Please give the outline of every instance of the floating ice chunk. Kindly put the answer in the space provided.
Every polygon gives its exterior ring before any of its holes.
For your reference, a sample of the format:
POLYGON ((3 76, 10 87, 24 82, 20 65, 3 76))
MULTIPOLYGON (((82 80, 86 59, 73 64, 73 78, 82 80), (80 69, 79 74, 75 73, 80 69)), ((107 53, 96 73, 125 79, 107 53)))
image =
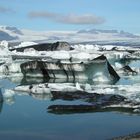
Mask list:
POLYGON ((71 47, 75 49, 76 50, 80 51, 84 51, 89 52, 87 51, 92 51, 96 50, 96 51, 100 50, 100 45, 92 45, 88 44, 84 45, 83 44, 80 44, 76 45, 72 45, 71 47))
POLYGON ((12 90, 6 89, 4 93, 3 94, 4 100, 7 104, 12 105, 15 101, 15 97, 14 99, 15 92, 12 90))
POLYGON ((29 87, 31 86, 27 85, 29 86, 18 86, 14 88, 15 91, 28 92, 30 92, 30 88, 29 87))
POLYGON ((9 49, 13 49, 22 48, 30 46, 37 45, 38 43, 30 41, 25 41, 27 42, 22 42, 16 46, 13 46, 9 47, 9 49))
POLYGON ((106 77, 102 75, 98 74, 97 74, 93 77, 93 81, 97 82, 95 81, 106 82, 110 80, 106 77))
POLYGON ((37 51, 33 48, 26 48, 25 50, 24 48, 24 53, 36 53, 37 51))
POLYGON ((8 45, 9 45, 7 41, 5 40, 4 40, 0 42, 0 46, 2 46, 6 49, 8 50, 8 45))
POLYGON ((78 82, 76 82, 76 89, 82 91, 84 90, 80 87, 80 86, 78 82))
POLYGON ((71 54, 72 58, 75 59, 84 60, 88 60, 89 59, 90 60, 92 58, 90 54, 89 53, 81 52, 77 52, 79 53, 75 53, 71 54))
MULTIPOLYGON (((134 112, 138 111, 139 109, 137 108, 140 108, 140 105, 131 104, 131 102, 129 103, 125 102, 127 103, 123 102, 125 103, 116 104, 107 106, 105 107, 110 107, 114 108, 112 107, 116 108, 117 107, 130 108, 134 109, 133 112, 134 112)), ((139 112, 137 112, 137 113, 138 113, 139 112)))
POLYGON ((30 92, 36 94, 42 94, 47 93, 45 94, 49 93, 50 94, 51 93, 50 88, 39 86, 41 85, 37 85, 35 86, 31 87, 33 88, 29 87, 30 88, 30 92))
POLYGON ((3 57, 11 55, 11 53, 8 48, 8 42, 7 41, 3 41, 1 42, 0 43, 0 57, 2 57, 3 55, 3 57))
POLYGON ((3 94, 4 98, 8 98, 15 95, 15 92, 12 90, 8 89, 7 88, 3 94))
POLYGON ((121 63, 117 62, 115 62, 115 67, 118 69, 123 67, 121 63))
POLYGON ((101 47, 106 49, 104 50, 114 50, 112 49, 117 50, 118 48, 119 47, 112 45, 104 45, 101 47))
POLYGON ((70 55, 68 51, 53 51, 53 53, 51 55, 52 58, 55 59, 70 59, 71 56, 70 55))
POLYGON ((0 68, 0 73, 6 75, 9 73, 8 68, 6 65, 1 65, 0 68))
POLYGON ((92 89, 90 85, 91 84, 86 83, 85 87, 85 91, 91 91, 92 89))
POLYGON ((67 85, 66 83, 62 84, 50 84, 49 82, 48 86, 51 90, 52 91, 66 91, 64 92, 69 91, 76 91, 77 90, 76 87, 75 87, 72 85, 67 85))
POLYGON ((105 93, 112 94, 115 90, 110 88, 106 88, 102 90, 106 91, 105 92, 105 93))
POLYGON ((20 73, 20 76, 24 75, 21 73, 20 63, 16 63, 12 62, 14 63, 7 63, 0 66, 0 73, 3 74, 8 75, 10 73, 20 73))
POLYGON ((7 76, 10 81, 14 83, 20 83, 21 82, 23 78, 23 74, 21 73, 13 73, 7 76))
POLYGON ((21 73, 20 63, 12 63, 8 65, 8 68, 9 72, 14 73, 21 73))
POLYGON ((113 88, 103 88, 101 84, 100 87, 101 88, 94 88, 93 91, 99 94, 115 94, 115 89, 113 88))
POLYGON ((140 109, 136 108, 138 109, 134 109, 133 112, 136 113, 140 113, 140 109))
POLYGON ((50 94, 51 92, 50 88, 48 87, 45 86, 47 85, 40 84, 38 85, 34 85, 20 86, 15 87, 14 90, 17 91, 26 92, 36 94, 50 94))
MULTIPOLYGON (((64 92, 62 91, 66 92, 69 91, 74 92, 72 91, 77 91, 76 87, 72 85, 68 84, 64 83, 66 84, 56 84, 48 83, 50 84, 44 83, 46 84, 38 84, 23 86, 18 86, 13 89, 16 91, 27 92, 31 94, 32 94, 32 93, 36 95, 37 93, 37 95, 39 94, 51 94, 51 91, 59 91, 64 92)), ((47 95, 49 96, 51 95, 47 95)))
POLYGON ((21 44, 18 44, 20 45, 13 47, 16 48, 17 48, 29 46, 36 45, 38 43, 32 42, 21 42, 21 44))

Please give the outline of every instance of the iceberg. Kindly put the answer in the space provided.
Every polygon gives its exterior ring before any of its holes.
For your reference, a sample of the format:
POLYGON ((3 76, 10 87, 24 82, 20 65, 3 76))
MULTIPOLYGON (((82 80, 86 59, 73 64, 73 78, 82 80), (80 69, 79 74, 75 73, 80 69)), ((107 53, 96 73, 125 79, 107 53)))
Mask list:
POLYGON ((19 52, 24 52, 25 49, 33 48, 38 51, 57 51, 64 50, 69 51, 71 49, 70 44, 66 42, 62 42, 48 43, 41 43, 39 44, 35 42, 22 42, 22 43, 16 46, 11 47, 10 51, 11 49, 11 51, 15 50, 19 52))
POLYGON ((7 88, 3 94, 4 99, 4 103, 5 102, 10 105, 14 104, 15 102, 15 97, 14 99, 15 92, 12 90, 8 89, 7 88))
POLYGON ((109 63, 105 56, 102 55, 102 56, 97 57, 92 60, 84 61, 73 61, 73 59, 67 60, 68 61, 59 60, 55 60, 33 61, 29 61, 21 64, 21 70, 25 77, 27 76, 40 75, 44 77, 56 79, 67 79, 68 82, 70 80, 68 79, 73 79, 74 82, 77 79, 89 79, 89 80, 105 82, 112 81, 116 80, 116 81, 120 78, 113 68, 109 63))

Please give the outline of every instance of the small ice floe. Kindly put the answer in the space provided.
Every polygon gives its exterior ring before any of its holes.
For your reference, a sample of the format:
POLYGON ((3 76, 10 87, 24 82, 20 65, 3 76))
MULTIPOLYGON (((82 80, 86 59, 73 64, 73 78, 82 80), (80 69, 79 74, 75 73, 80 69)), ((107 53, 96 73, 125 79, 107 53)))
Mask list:
POLYGON ((115 94, 115 89, 114 88, 110 88, 106 87, 107 88, 102 88, 102 86, 99 88, 93 88, 93 90, 95 93, 102 94, 115 94))
POLYGON ((72 56, 73 60, 91 60, 92 58, 92 57, 89 53, 83 52, 74 52, 76 53, 71 53, 71 58, 72 56))
POLYGON ((39 94, 48 93, 48 94, 52 92, 50 91, 56 91, 69 92, 71 91, 72 92, 80 90, 81 91, 83 90, 80 86, 78 82, 75 87, 74 84, 62 83, 63 84, 59 83, 54 84, 56 83, 45 83, 43 84, 35 84, 22 86, 18 86, 14 88, 15 91, 26 92, 30 93, 39 94))
POLYGON ((94 82, 98 82, 96 81, 101 82, 109 82, 110 80, 108 76, 100 72, 96 72, 98 73, 94 74, 93 79, 94 82))
POLYGON ((22 42, 17 46, 12 47, 15 48, 21 48, 34 45, 38 45, 37 44, 36 42, 22 42))
POLYGON ((8 48, 8 42, 4 40, 0 42, 0 52, 1 50, 0 56, 6 56, 10 54, 10 52, 8 48), (6 55, 6 53, 7 53, 7 54, 6 55))
POLYGON ((135 75, 139 73, 137 71, 132 69, 129 65, 125 65, 124 67, 120 68, 117 72, 130 75, 135 75))
POLYGON ((115 62, 115 68, 118 69, 122 68, 123 66, 121 63, 117 62, 115 62))
POLYGON ((90 44, 85 45, 81 44, 74 44, 76 45, 72 45, 71 47, 76 50, 79 51, 88 51, 99 50, 99 48, 94 45, 88 45, 90 44))
MULTIPOLYGON (((31 93, 38 94, 49 93, 47 94, 51 93, 50 88, 46 87, 43 85, 39 85, 41 84, 37 85, 33 86, 34 85, 29 86, 29 90, 31 93)), ((46 86, 47 86, 47 85, 46 84, 46 86)))
POLYGON ((51 93, 50 88, 46 87, 44 86, 46 85, 40 84, 36 85, 29 85, 25 86, 27 85, 23 86, 18 86, 13 89, 16 91, 27 92, 37 94, 50 93, 50 91, 51 93))
POLYGON ((130 100, 126 98, 124 101, 118 104, 112 104, 108 106, 105 107, 109 108, 107 107, 112 108, 121 108, 128 109, 130 111, 131 109, 131 112, 136 113, 140 113, 140 103, 139 102, 135 102, 130 100))
POLYGON ((80 86, 78 82, 77 81, 76 85, 75 85, 77 90, 79 91, 83 91, 83 90, 80 86))
POLYGON ((23 53, 26 55, 32 55, 30 56, 38 55, 38 51, 37 51, 33 48, 28 48, 23 50, 25 51, 23 53))
POLYGON ((18 64, 18 62, 16 63, 12 63, 8 65, 8 69, 10 73, 21 73, 20 63, 21 65, 20 61, 18 64))
POLYGON ((8 75, 18 73, 19 75, 19 72, 22 76, 23 75, 21 71, 20 64, 22 63, 18 62, 8 62, 2 65, 0 65, 0 73, 3 74, 8 75))
POLYGON ((5 65, 1 65, 0 68, 0 74, 7 75, 8 75, 9 71, 8 70, 8 66, 4 64, 5 65))
POLYGON ((92 91, 91 85, 87 83, 85 85, 85 91, 92 91))
POLYGON ((29 85, 25 86, 27 85, 23 86, 18 86, 14 88, 15 91, 24 92, 30 92, 30 86, 29 85))
POLYGON ((14 96, 15 94, 15 92, 9 89, 5 89, 5 92, 3 94, 4 98, 8 98, 14 96))
POLYGON ((12 90, 8 89, 7 88, 3 94, 3 97, 5 102, 10 105, 14 104, 15 100, 14 96, 15 94, 16 93, 12 90))
POLYGON ((136 113, 140 113, 140 108, 136 108, 138 109, 134 109, 133 112, 136 113))
POLYGON ((2 46, 8 50, 8 46, 10 44, 5 40, 4 40, 0 42, 0 46, 2 46))
POLYGON ((21 82, 23 78, 23 74, 21 73, 14 73, 7 76, 7 77, 11 82, 16 83, 20 83, 21 82))
POLYGON ((71 57, 69 52, 67 51, 54 51, 51 55, 50 57, 53 59, 70 59, 70 57, 71 57))
POLYGON ((37 85, 32 85, 22 86, 18 86, 14 88, 14 91, 21 92, 25 92, 29 93, 29 95, 37 99, 42 100, 51 99, 51 96, 52 98, 50 87, 49 89, 48 84, 35 84, 37 85))
POLYGON ((130 59, 134 59, 139 60, 140 58, 140 50, 134 50, 136 51, 126 56, 128 57, 125 58, 130 59))
POLYGON ((139 104, 140 100, 140 86, 138 85, 98 85, 96 86, 92 86, 92 90, 93 89, 95 93, 102 94, 111 94, 120 95, 125 97, 129 100, 131 101, 138 102, 139 104))
POLYGON ((53 83, 49 83, 48 86, 51 90, 52 91, 60 91, 65 92, 70 91, 74 92, 72 91, 77 91, 76 87, 72 84, 66 83, 55 83, 57 84, 53 83))

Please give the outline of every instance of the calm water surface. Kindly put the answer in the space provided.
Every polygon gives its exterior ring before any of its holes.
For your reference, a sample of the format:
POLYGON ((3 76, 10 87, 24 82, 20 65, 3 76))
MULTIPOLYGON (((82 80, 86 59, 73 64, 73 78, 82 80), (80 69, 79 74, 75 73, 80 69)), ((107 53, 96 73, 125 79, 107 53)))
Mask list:
POLYGON ((58 115, 48 114, 46 111, 47 103, 45 102, 33 101, 32 99, 21 97, 24 99, 17 98, 16 104, 11 107, 10 105, 10 107, 6 105, 3 107, 3 111, 1 114, 1 119, 0 134, 2 139, 18 139, 22 137, 22 139, 31 139, 29 138, 36 139, 52 139, 50 140, 57 139, 69 139, 67 140, 76 139, 83 139, 81 140, 90 139, 105 139, 119 135, 127 134, 130 133, 135 132, 140 130, 140 127, 139 116, 134 116, 116 113, 104 112, 106 113, 87 113, 83 114, 65 115, 58 115))

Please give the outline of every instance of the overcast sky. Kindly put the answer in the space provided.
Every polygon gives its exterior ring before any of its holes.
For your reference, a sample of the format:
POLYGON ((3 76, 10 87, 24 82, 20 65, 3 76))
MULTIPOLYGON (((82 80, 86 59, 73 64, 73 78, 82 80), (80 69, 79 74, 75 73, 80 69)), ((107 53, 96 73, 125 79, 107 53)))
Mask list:
POLYGON ((134 33, 140 33, 140 0, 0 0, 0 25, 14 26, 19 28, 23 28, 35 30, 71 30, 90 29, 94 28, 101 29, 114 29, 128 31, 134 33))

